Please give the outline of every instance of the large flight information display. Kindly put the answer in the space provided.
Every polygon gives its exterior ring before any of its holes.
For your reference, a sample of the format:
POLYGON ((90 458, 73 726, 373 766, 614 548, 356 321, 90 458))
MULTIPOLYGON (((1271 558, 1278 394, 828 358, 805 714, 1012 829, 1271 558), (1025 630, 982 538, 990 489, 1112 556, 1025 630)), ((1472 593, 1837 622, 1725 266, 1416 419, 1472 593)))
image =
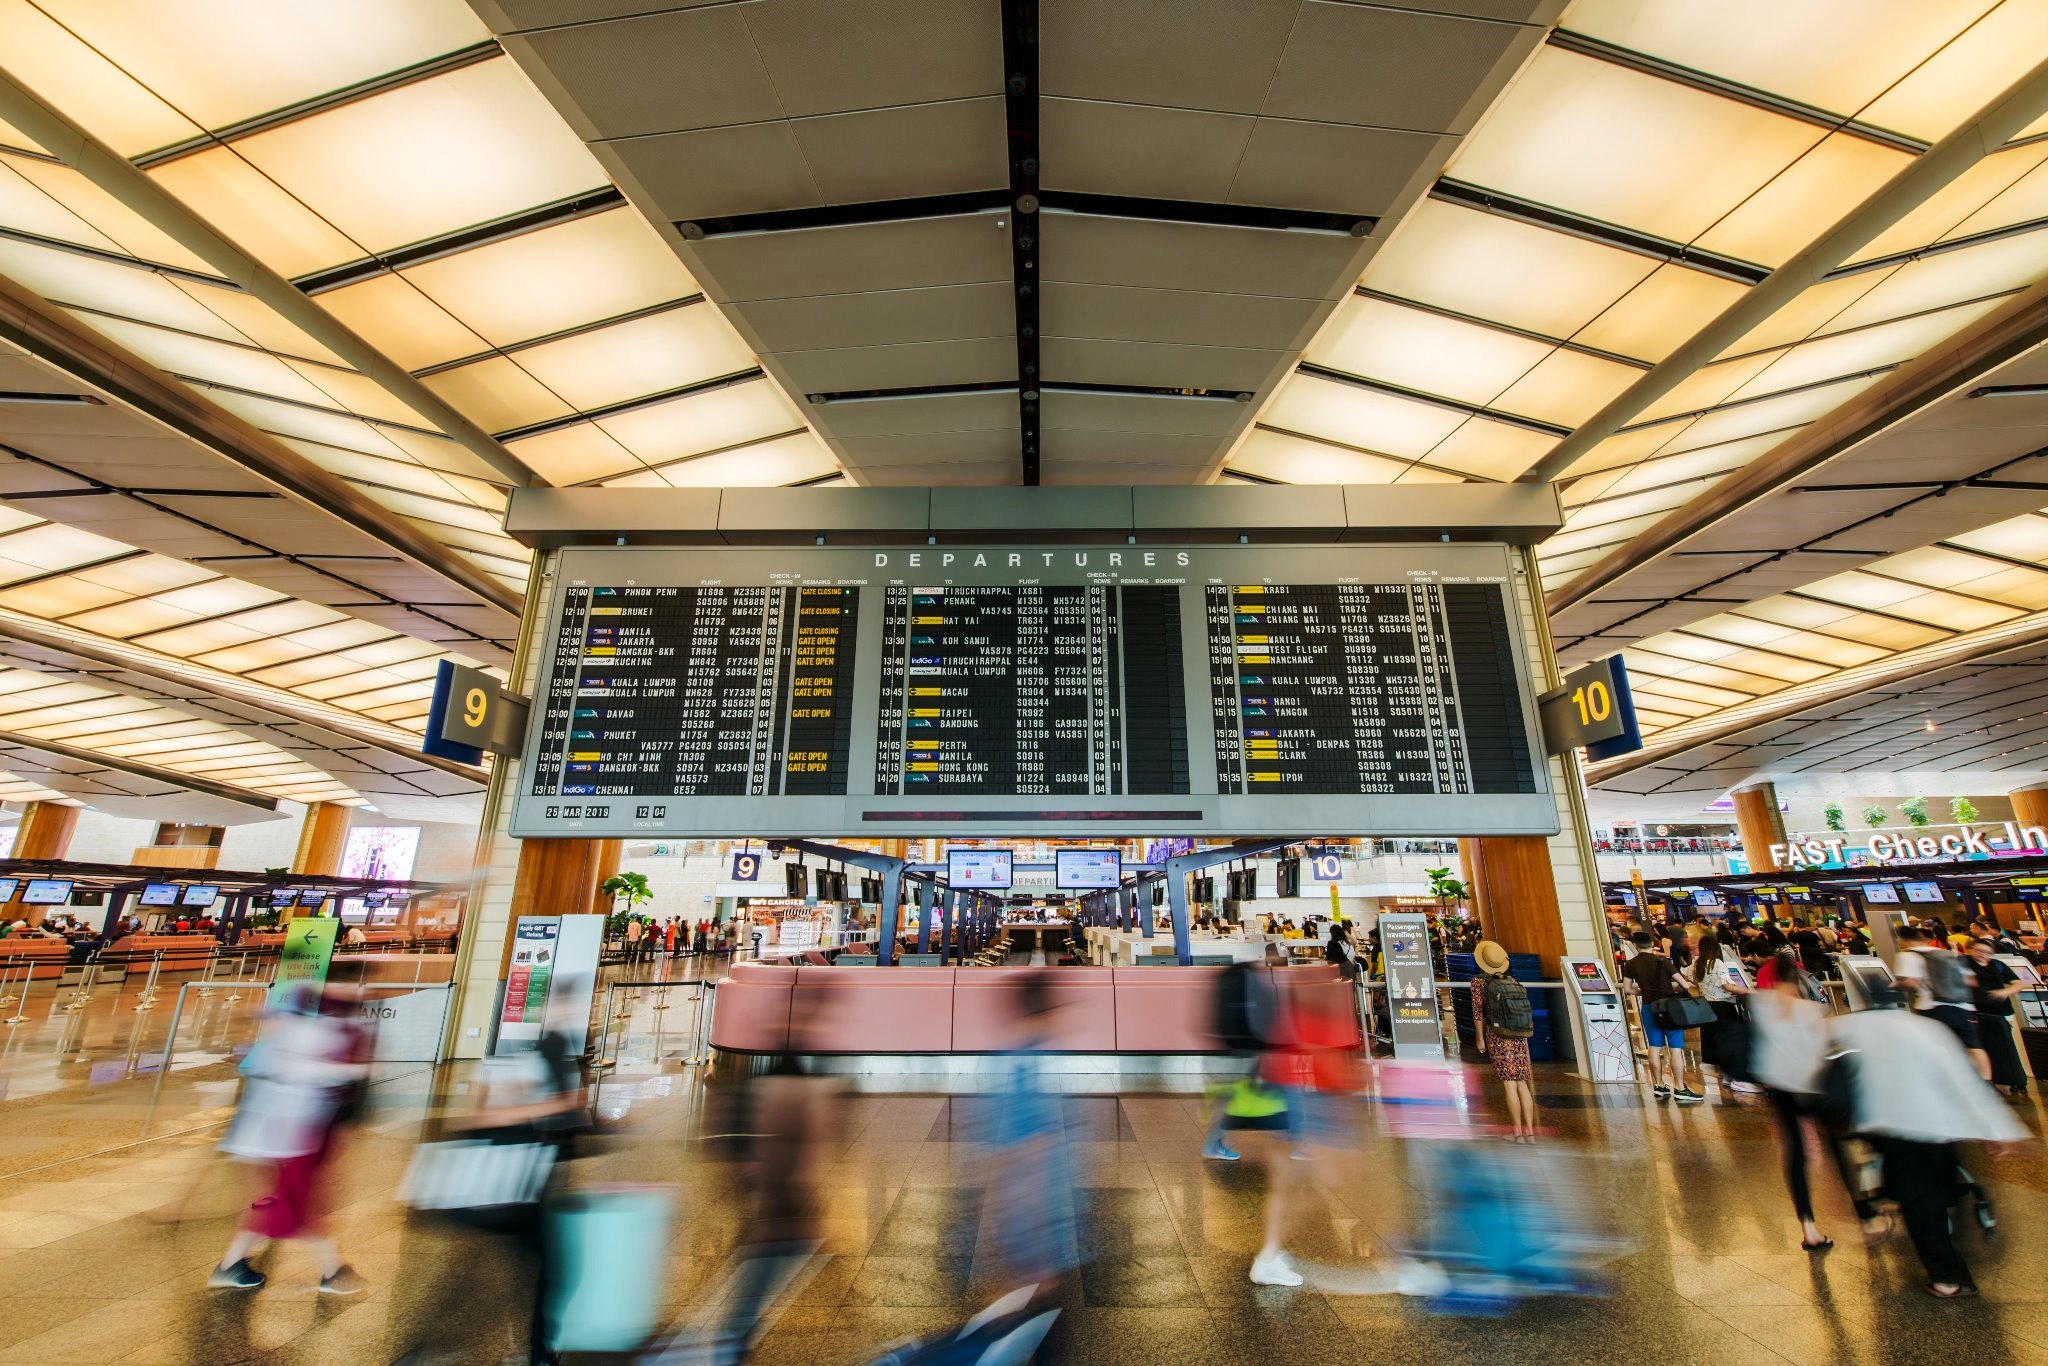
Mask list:
POLYGON ((512 825, 518 835, 1346 834, 1549 833, 1557 828, 1509 586, 1510 562, 1500 546, 1327 547, 565 550, 552 557, 545 642, 512 825))

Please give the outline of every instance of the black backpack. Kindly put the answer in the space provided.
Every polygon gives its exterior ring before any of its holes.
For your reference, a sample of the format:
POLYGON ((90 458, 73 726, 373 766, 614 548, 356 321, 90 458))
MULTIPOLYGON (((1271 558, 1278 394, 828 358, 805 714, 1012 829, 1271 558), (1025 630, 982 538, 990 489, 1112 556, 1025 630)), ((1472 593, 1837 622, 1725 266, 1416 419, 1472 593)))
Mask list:
POLYGON ((1929 988, 1936 1003, 1969 1005, 1974 1003, 1974 992, 1970 972, 1956 952, 1943 948, 1924 950, 1929 988))
POLYGON ((1488 1032, 1506 1038, 1526 1039, 1533 1036, 1533 1010, 1525 987, 1510 975, 1503 974, 1497 977, 1489 976, 1485 981, 1485 1015, 1488 1032))

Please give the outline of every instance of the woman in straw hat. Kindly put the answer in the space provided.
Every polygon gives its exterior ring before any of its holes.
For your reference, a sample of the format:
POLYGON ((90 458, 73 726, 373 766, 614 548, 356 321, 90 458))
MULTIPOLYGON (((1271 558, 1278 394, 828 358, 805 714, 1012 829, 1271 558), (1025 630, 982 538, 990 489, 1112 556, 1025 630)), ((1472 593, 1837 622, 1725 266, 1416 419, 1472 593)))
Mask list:
POLYGON ((1531 1066, 1528 1040, 1533 1030, 1527 991, 1510 974, 1508 952, 1494 940, 1481 940, 1475 947, 1474 958, 1480 974, 1471 980, 1474 1028, 1479 1051, 1490 1058, 1494 1074, 1503 1085, 1515 1141, 1529 1142, 1534 1140, 1536 1111, 1531 1082, 1531 1066))

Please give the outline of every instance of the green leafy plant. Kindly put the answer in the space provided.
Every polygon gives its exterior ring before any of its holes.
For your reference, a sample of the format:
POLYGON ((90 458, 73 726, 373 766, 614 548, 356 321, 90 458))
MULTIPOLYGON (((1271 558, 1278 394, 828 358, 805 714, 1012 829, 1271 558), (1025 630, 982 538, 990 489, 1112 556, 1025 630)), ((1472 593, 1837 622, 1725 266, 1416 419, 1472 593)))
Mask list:
POLYGON ((1951 819, 1956 823, 1966 825, 1977 821, 1980 815, 1979 810, 1969 798, 1960 795, 1951 798, 1949 805, 1951 819))
POLYGON ((653 899, 653 893, 644 874, 636 872, 620 872, 608 877, 598 888, 599 895, 611 897, 616 908, 623 902, 623 909, 629 911, 653 899))
POLYGON ((1931 823, 1924 797, 1915 796, 1899 803, 1899 810, 1913 827, 1923 827, 1931 823))
POLYGON ((1468 889, 1463 882, 1451 876, 1449 867, 1423 870, 1429 879, 1429 892, 1447 907, 1452 903, 1462 901, 1468 894, 1468 889))
POLYGON ((1873 805, 1863 809, 1860 816, 1870 828, 1877 829, 1888 823, 1889 813, 1885 807, 1878 805, 1873 805))
POLYGON ((1845 829, 1844 809, 1839 801, 1828 801, 1821 809, 1827 829, 1842 833, 1845 829))

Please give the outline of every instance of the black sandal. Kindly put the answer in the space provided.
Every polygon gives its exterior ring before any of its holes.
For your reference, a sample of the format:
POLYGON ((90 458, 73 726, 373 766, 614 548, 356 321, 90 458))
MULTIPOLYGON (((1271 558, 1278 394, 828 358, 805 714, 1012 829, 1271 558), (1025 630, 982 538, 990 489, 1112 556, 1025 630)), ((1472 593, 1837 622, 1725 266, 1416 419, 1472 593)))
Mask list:
POLYGON ((1835 1246, 1834 1240, 1824 1236, 1820 1240, 1813 1242, 1802 1241, 1800 1245, 1802 1250, 1809 1253, 1826 1252, 1835 1246))

